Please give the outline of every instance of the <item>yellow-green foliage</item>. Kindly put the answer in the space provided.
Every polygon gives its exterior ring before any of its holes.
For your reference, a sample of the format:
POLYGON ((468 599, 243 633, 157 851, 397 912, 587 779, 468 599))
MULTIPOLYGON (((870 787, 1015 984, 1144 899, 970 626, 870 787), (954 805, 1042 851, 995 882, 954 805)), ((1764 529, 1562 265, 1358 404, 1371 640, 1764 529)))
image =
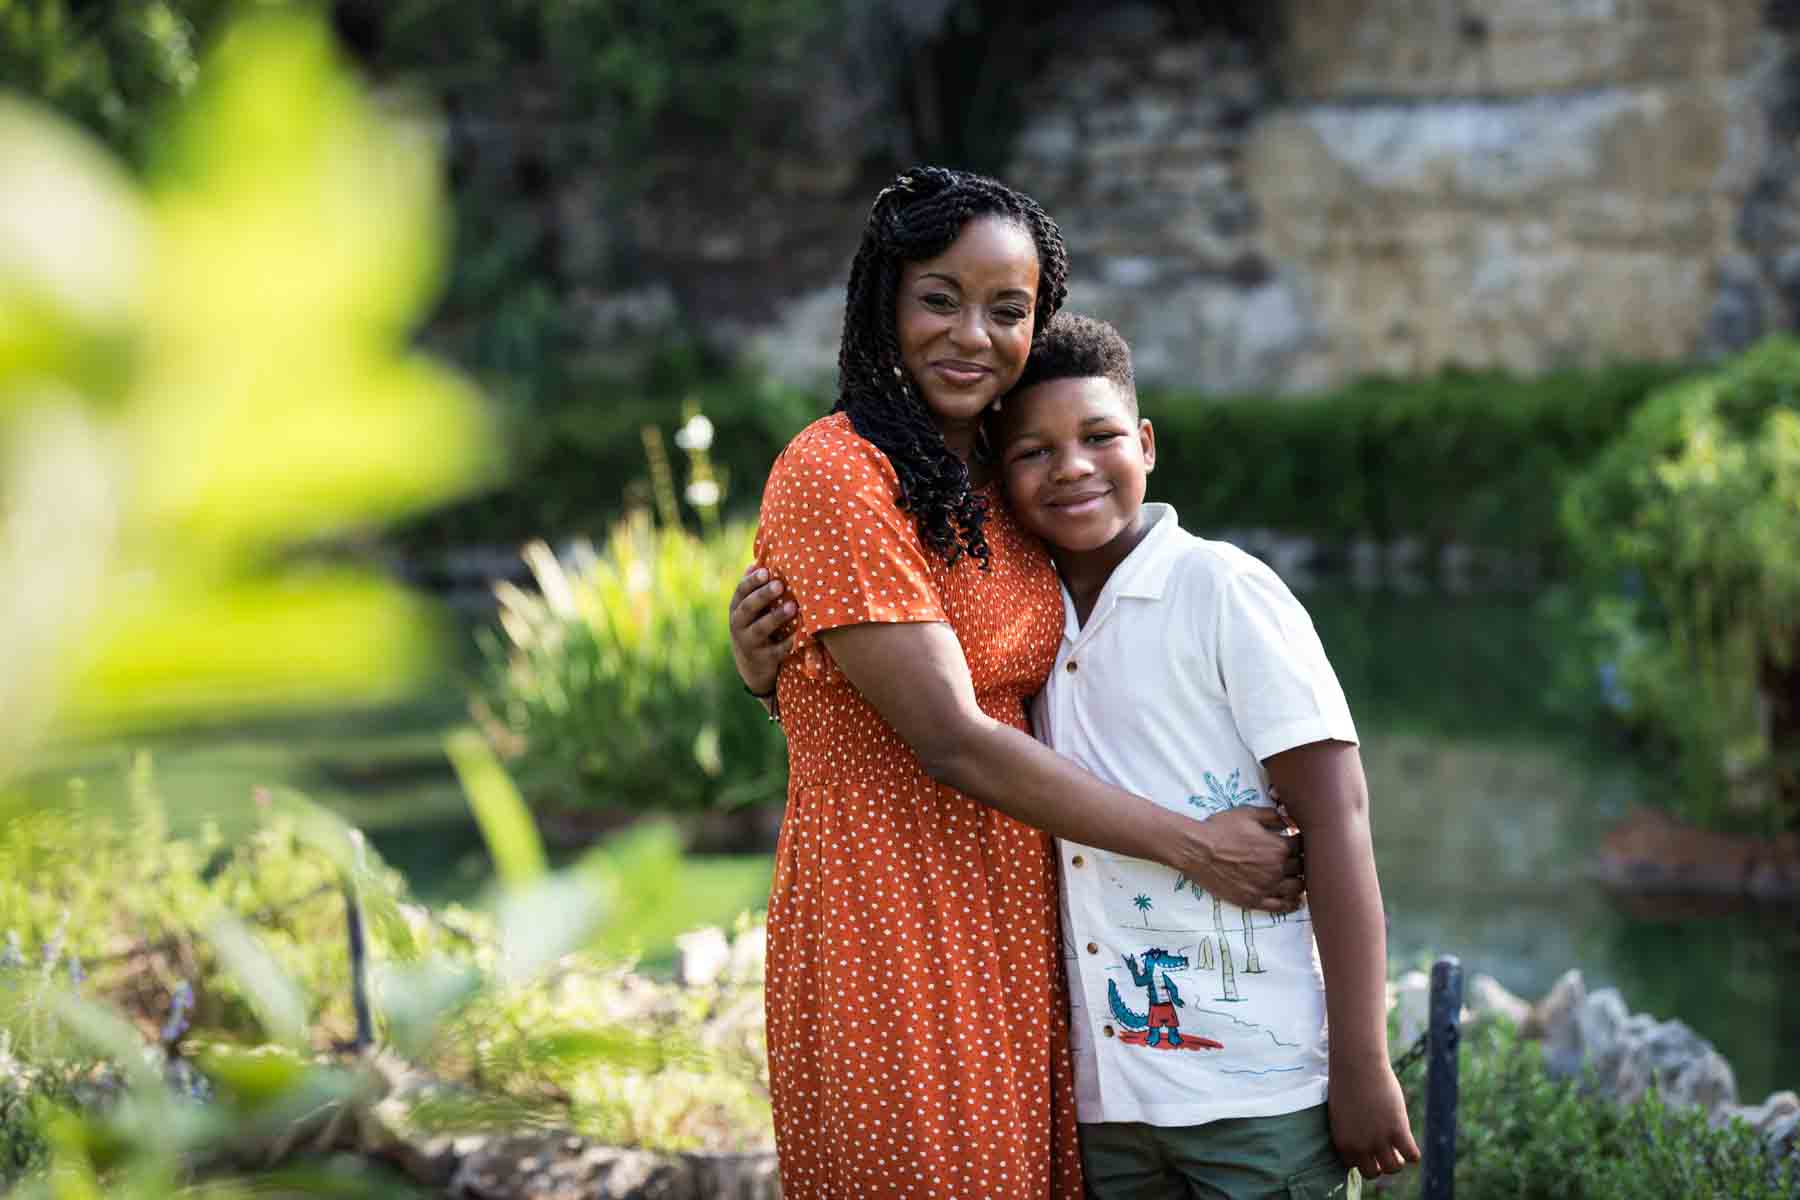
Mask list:
POLYGON ((0 104, 0 478, 4 483, 0 568, 9 582, 0 606, 0 710, 10 714, 0 741, 0 779, 48 725, 89 734, 236 711, 388 696, 416 683, 435 661, 433 627, 420 603, 370 573, 290 557, 289 547, 436 503, 481 481, 493 444, 475 394, 453 373, 408 349, 406 339, 438 285, 443 225, 432 136, 418 121, 376 109, 336 61, 326 27, 297 13, 268 13, 237 26, 216 50, 187 102, 154 143, 153 165, 141 186, 70 127, 13 99, 0 104))
POLYGON ((0 826, 0 939, 16 938, 29 967, 74 992, 114 1002, 148 1034, 162 1026, 175 990, 184 981, 195 991, 190 1023, 209 1038, 254 1039, 260 1032, 239 981, 221 962, 208 932, 227 914, 249 926, 283 973, 309 998, 308 1025, 320 1046, 352 1033, 345 888, 354 891, 367 927, 373 958, 406 962, 427 954, 472 955, 464 932, 486 928, 467 913, 437 919, 407 900, 404 880, 336 821, 291 795, 260 796, 260 816, 244 836, 234 838, 210 821, 192 836, 172 835, 146 759, 134 770, 129 811, 120 815, 85 797, 0 826))
MULTIPOLYGON (((446 1075, 479 1080, 488 1091, 512 1103, 488 1109, 426 1111, 419 1116, 454 1128, 547 1119, 609 1143, 668 1149, 760 1149, 772 1144, 761 978, 736 980, 693 990, 655 983, 591 957, 576 957, 559 964, 551 974, 522 987, 492 991, 461 1015, 440 1043, 435 1063, 446 1075)), ((740 924, 739 936, 760 936, 761 930, 740 924)))
POLYGON ((1800 341, 1775 337, 1719 371, 1659 391, 1569 492, 1564 521, 1590 567, 1621 592, 1599 602, 1596 616, 1609 637, 1630 715, 1677 738, 1689 767, 1684 807, 1701 819, 1728 820, 1718 801, 1729 778, 1765 799, 1761 810, 1777 826, 1800 818, 1768 801, 1774 754, 1800 747, 1772 747, 1763 724, 1759 687, 1765 667, 1792 673, 1800 643, 1800 341))
POLYGON ((554 807, 614 804, 677 810, 778 800, 785 782, 784 746, 779 732, 744 692, 732 666, 727 621, 728 600, 751 556, 753 528, 736 522, 703 537, 639 512, 616 526, 602 553, 579 545, 565 562, 540 542, 525 551, 537 587, 536 594, 503 584, 499 588, 501 637, 486 642, 492 670, 486 697, 492 738, 513 757, 513 767, 533 802, 554 807))

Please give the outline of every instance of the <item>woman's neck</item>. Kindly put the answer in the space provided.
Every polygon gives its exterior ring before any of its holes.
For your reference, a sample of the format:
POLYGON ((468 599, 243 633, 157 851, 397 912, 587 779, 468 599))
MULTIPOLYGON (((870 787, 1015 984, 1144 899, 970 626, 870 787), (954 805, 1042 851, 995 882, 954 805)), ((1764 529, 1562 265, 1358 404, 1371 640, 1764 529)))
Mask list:
POLYGON ((992 477, 991 465, 982 462, 974 453, 980 424, 978 420, 970 422, 937 423, 937 427, 948 448, 967 467, 971 487, 978 488, 985 486, 992 477))
POLYGON ((977 431, 979 427, 979 422, 947 422, 939 421, 936 426, 950 451, 967 465, 973 465, 977 431))

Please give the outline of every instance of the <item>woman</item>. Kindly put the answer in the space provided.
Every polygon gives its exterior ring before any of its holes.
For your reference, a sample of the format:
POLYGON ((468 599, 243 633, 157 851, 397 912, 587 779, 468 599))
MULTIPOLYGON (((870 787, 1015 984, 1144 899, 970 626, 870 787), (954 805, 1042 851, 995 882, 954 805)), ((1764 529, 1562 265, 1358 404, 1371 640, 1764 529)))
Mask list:
MULTIPOLYGON (((1035 334, 1064 302, 1067 261, 1058 228, 1034 201, 985 177, 930 167, 904 173, 876 198, 850 275, 835 412, 801 431, 778 459, 764 492, 757 560, 797 602, 800 624, 779 677, 779 710, 790 741, 790 788, 770 896, 767 1014, 773 1104, 784 1194, 791 1199, 852 1196, 1071 1197, 1081 1194, 1058 954, 1053 835, 1172 865, 1233 903, 1287 912, 1299 891, 1278 817, 1245 807, 1202 824, 1099 782, 1029 737, 1024 701, 1042 685, 1060 640, 1063 607, 1050 560, 1001 505, 980 442, 981 415, 1019 379, 1035 334)), ((747 624, 767 596, 734 607, 740 669, 753 678, 787 645, 775 640, 783 609, 747 624)))

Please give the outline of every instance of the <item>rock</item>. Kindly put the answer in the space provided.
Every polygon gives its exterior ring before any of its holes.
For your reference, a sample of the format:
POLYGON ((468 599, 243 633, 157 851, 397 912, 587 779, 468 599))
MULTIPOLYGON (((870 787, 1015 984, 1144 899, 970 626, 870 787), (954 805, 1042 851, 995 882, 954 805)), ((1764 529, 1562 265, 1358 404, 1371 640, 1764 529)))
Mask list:
POLYGON ((1592 871, 1606 885, 1635 893, 1680 893, 1692 895, 1753 895, 1770 901, 1800 896, 1800 839, 1789 835, 1767 838, 1751 834, 1697 829, 1659 810, 1639 809, 1608 831, 1603 839, 1592 871))
POLYGON ((1791 1130, 1793 1120, 1800 1116, 1800 1098, 1794 1091, 1782 1091, 1771 1094, 1762 1104, 1751 1106, 1725 1106, 1714 1114, 1714 1124, 1721 1124, 1728 1119, 1739 1119, 1765 1135, 1786 1123, 1791 1130))
POLYGON ((457 1200, 701 1200, 692 1171, 677 1160, 643 1151, 597 1146, 567 1132, 493 1138, 460 1163, 448 1191, 457 1200))
POLYGON ((717 983, 732 960, 732 949, 722 930, 709 926, 682 934, 675 939, 676 949, 675 978, 683 987, 701 987, 717 983))
POLYGON ((1579 970, 1572 969, 1560 977, 1549 993, 1534 1008, 1520 1032, 1543 1039, 1546 1068, 1555 1077, 1567 1077, 1579 1071, 1582 1058, 1582 1043, 1578 1015, 1587 998, 1584 980, 1579 970))
POLYGON ((447 1193, 458 1200, 780 1200, 776 1161, 774 1152, 664 1154, 599 1145, 566 1131, 488 1138, 461 1160, 447 1193))
POLYGON ((1695 1106, 1712 1115, 1736 1102, 1736 1079, 1728 1062, 1707 1042, 1679 1020, 1659 1022, 1646 1014, 1631 1014, 1618 990, 1609 988, 1588 994, 1578 972, 1568 972, 1534 1011, 1525 1029, 1542 1032, 1546 1068, 1554 1078, 1582 1077, 1595 1094, 1629 1105, 1654 1087, 1669 1104, 1695 1106))
POLYGON ((1737 1098, 1735 1076, 1728 1062, 1710 1044, 1678 1019, 1652 1025, 1642 1042, 1630 1048, 1632 1053, 1643 1055, 1651 1081, 1667 1102, 1698 1107, 1710 1113, 1735 1103, 1737 1098))
POLYGON ((1800 1112, 1789 1112, 1769 1122, 1763 1129, 1765 1146, 1771 1155, 1781 1158, 1800 1154, 1800 1112))
POLYGON ((1465 990, 1465 1007, 1473 1020, 1499 1016, 1517 1027, 1523 1027, 1529 1019, 1532 1011, 1530 1004, 1509 991, 1489 974, 1475 974, 1465 990))
POLYGON ((1405 1052, 1428 1027, 1430 982, 1428 974, 1415 970, 1407 972, 1391 985, 1390 1007, 1396 1014, 1396 1040, 1393 1047, 1396 1053, 1405 1052))

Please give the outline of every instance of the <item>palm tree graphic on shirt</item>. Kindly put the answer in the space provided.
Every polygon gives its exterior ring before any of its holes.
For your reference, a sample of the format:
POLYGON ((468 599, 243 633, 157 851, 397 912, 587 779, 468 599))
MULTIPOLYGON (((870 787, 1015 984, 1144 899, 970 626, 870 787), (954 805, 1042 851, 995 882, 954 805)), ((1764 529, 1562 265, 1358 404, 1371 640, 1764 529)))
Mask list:
MULTIPOLYGON (((1202 773, 1206 795, 1190 795, 1189 803, 1209 816, 1260 800, 1260 790, 1243 784, 1241 770, 1235 769, 1222 781, 1211 771, 1202 773)), ((1199 950, 1199 965, 1204 969, 1217 965, 1220 974, 1222 994, 1217 999, 1228 1001, 1240 1000, 1232 954, 1223 924, 1221 900, 1213 895, 1214 939, 1202 938, 1199 950), (1215 959, 1214 941, 1218 950, 1215 959)), ((1245 974, 1265 973, 1256 950, 1251 913, 1241 909, 1240 915, 1245 947, 1245 974)), ((1174 885, 1176 893, 1190 887, 1197 898, 1204 893, 1200 884, 1181 874, 1174 885)))

